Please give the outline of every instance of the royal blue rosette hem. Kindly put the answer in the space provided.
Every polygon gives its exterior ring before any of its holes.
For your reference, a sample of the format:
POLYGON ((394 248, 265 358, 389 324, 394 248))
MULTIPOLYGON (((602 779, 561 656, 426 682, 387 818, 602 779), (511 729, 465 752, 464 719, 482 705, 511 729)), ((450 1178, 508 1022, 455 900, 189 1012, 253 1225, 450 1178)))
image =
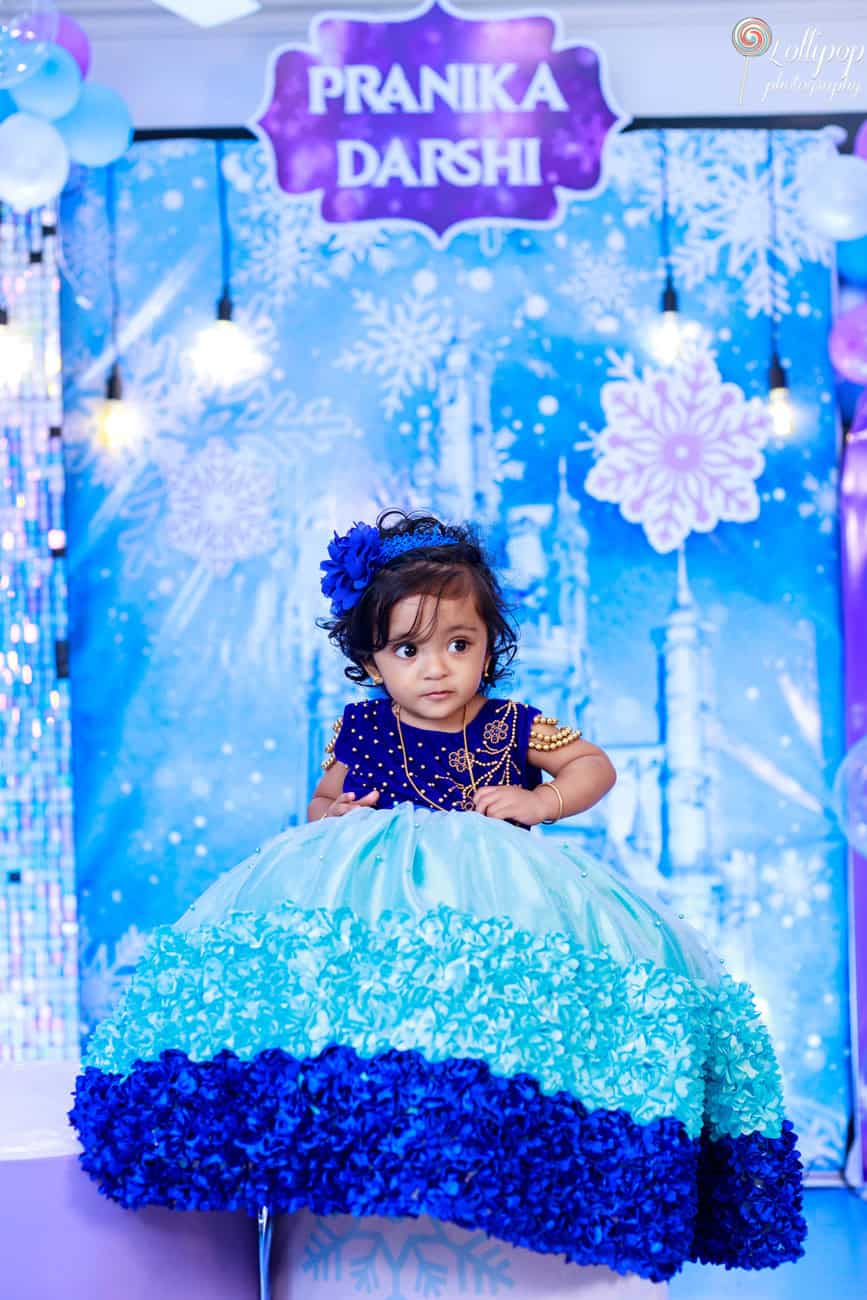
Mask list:
POLYGON ((314 1058, 299 1059, 276 1047, 244 1060, 228 1049, 203 1062, 171 1049, 119 1076, 89 1066, 78 1078, 70 1119, 82 1142, 81 1165, 108 1197, 131 1209, 153 1204, 182 1209, 293 1212, 305 1206, 316 1214, 415 1216, 423 1213, 536 1251, 664 1281, 690 1259, 750 1269, 772 1267, 801 1256, 806 1229, 801 1211, 801 1165, 791 1124, 785 1121, 778 1139, 750 1133, 735 1138, 691 1139, 682 1121, 671 1116, 637 1124, 625 1110, 589 1110, 568 1092, 545 1094, 531 1075, 495 1076, 485 1061, 460 1058, 431 1063, 420 1052, 391 1049, 366 1060, 349 1047, 332 1044, 314 1058))

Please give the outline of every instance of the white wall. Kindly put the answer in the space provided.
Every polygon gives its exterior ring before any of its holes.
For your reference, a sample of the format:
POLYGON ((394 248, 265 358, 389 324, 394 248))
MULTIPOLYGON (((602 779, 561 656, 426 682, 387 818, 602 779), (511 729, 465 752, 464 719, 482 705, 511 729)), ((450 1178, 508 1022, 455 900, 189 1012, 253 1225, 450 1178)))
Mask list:
MULTIPOLYGON (((467 3, 458 7, 470 14, 546 9, 560 13, 565 38, 587 38, 599 46, 607 57, 610 94, 630 116, 717 116, 769 114, 867 114, 867 52, 848 74, 854 93, 831 94, 818 86, 811 49, 867 46, 867 0, 851 2, 737 3, 694 0, 691 5, 633 0, 549 5, 507 2, 496 4, 467 3), (731 34, 735 21, 759 11, 780 43, 782 68, 771 67, 771 54, 751 59, 742 105, 738 102, 745 59, 732 47, 731 34), (779 75, 788 79, 797 71, 805 88, 778 91, 762 97, 766 82, 779 75), (781 52, 803 50, 803 59, 789 62, 781 52)), ((328 9, 399 15, 417 6, 379 1, 350 0, 345 6, 267 3, 261 13, 219 29, 200 30, 146 1, 128 5, 107 0, 71 0, 62 7, 84 24, 93 44, 92 79, 112 85, 125 96, 139 128, 246 125, 262 100, 268 55, 277 45, 307 40, 310 16, 328 9)), ((822 75, 831 82, 841 77, 844 61, 836 56, 822 75)))

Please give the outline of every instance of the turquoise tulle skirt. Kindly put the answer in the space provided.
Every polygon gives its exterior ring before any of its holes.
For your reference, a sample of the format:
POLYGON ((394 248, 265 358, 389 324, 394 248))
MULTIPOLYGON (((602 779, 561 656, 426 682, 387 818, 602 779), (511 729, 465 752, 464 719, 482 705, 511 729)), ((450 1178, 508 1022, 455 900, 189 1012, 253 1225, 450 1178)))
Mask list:
POLYGON ((433 811, 405 802, 385 811, 366 807, 283 831, 216 880, 174 924, 155 930, 120 1004, 95 1030, 83 1061, 70 1117, 83 1143, 82 1165, 107 1195, 129 1207, 154 1203, 183 1208, 235 1208, 399 1216, 427 1214, 534 1250, 663 1280, 690 1258, 748 1268, 771 1267, 802 1254, 801 1167, 772 1046, 748 986, 732 979, 698 934, 652 898, 570 843, 471 812, 433 811))

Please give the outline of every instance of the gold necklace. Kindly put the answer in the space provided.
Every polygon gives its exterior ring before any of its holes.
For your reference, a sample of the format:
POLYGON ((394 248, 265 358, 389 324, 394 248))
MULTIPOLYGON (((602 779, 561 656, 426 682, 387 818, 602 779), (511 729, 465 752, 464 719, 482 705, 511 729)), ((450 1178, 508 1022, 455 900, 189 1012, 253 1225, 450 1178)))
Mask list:
MULTIPOLYGON (((396 719, 398 735, 401 747, 404 770, 407 779, 412 787, 431 807, 441 810, 448 810, 445 806, 432 801, 415 783, 409 771, 407 754, 403 736, 400 718, 400 704, 393 702, 392 707, 396 719)), ((469 752, 466 731, 467 702, 464 704, 462 724, 464 753, 472 791, 475 795, 477 789, 472 769, 472 759, 469 752)), ((460 788, 459 783, 455 782, 456 787, 460 788)))

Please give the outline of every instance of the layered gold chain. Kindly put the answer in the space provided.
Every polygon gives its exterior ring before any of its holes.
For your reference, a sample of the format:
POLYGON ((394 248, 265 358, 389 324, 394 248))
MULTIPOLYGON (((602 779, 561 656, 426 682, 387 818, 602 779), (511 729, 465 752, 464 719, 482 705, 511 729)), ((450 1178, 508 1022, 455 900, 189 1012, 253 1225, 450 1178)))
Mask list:
MULTIPOLYGON (((419 796, 430 806, 436 809, 443 810, 446 806, 435 802, 428 797, 426 793, 417 786, 409 770, 407 753, 403 735, 400 717, 400 705, 393 701, 392 710, 395 716, 402 757, 404 772, 409 783, 419 796)), ((463 755, 470 782, 470 787, 475 795, 476 785, 472 767, 473 759, 469 751, 466 730, 466 718, 468 704, 464 704, 462 723, 463 743, 463 755)), ((462 808, 472 807, 472 802, 467 799, 467 787, 453 780, 454 786, 462 792, 462 808)))
POLYGON ((582 734, 581 730, 565 725, 560 725, 555 717, 536 716, 531 726, 529 741, 529 748, 539 751, 548 751, 557 749, 564 746, 574 740, 581 738, 582 734), (536 730, 537 725, 554 725, 557 729, 552 735, 536 730))
MULTIPOLYGON (((506 779, 502 784, 511 785, 508 763, 516 742, 517 724, 517 709, 513 702, 509 701, 506 708, 511 714, 511 728, 505 717, 494 718, 485 724, 482 735, 485 748, 481 750, 481 754, 489 754, 500 761, 488 765, 485 775, 489 784, 492 775, 506 762, 506 779), (487 747, 495 743, 507 741, 504 750, 497 752, 487 747)), ((450 780, 452 786, 461 796, 461 809, 469 811, 474 809, 473 800, 469 792, 476 793, 478 788, 474 768, 480 764, 480 753, 470 751, 466 731, 466 719, 467 708, 465 704, 462 723, 463 745, 448 755, 449 767, 458 772, 466 772, 469 778, 469 784, 463 784, 446 773, 440 779, 450 780)), ((407 754, 400 719, 400 709, 396 702, 392 702, 392 710, 395 715, 405 774, 409 783, 427 804, 435 808, 448 807, 434 801, 416 785, 409 770, 407 754)))

